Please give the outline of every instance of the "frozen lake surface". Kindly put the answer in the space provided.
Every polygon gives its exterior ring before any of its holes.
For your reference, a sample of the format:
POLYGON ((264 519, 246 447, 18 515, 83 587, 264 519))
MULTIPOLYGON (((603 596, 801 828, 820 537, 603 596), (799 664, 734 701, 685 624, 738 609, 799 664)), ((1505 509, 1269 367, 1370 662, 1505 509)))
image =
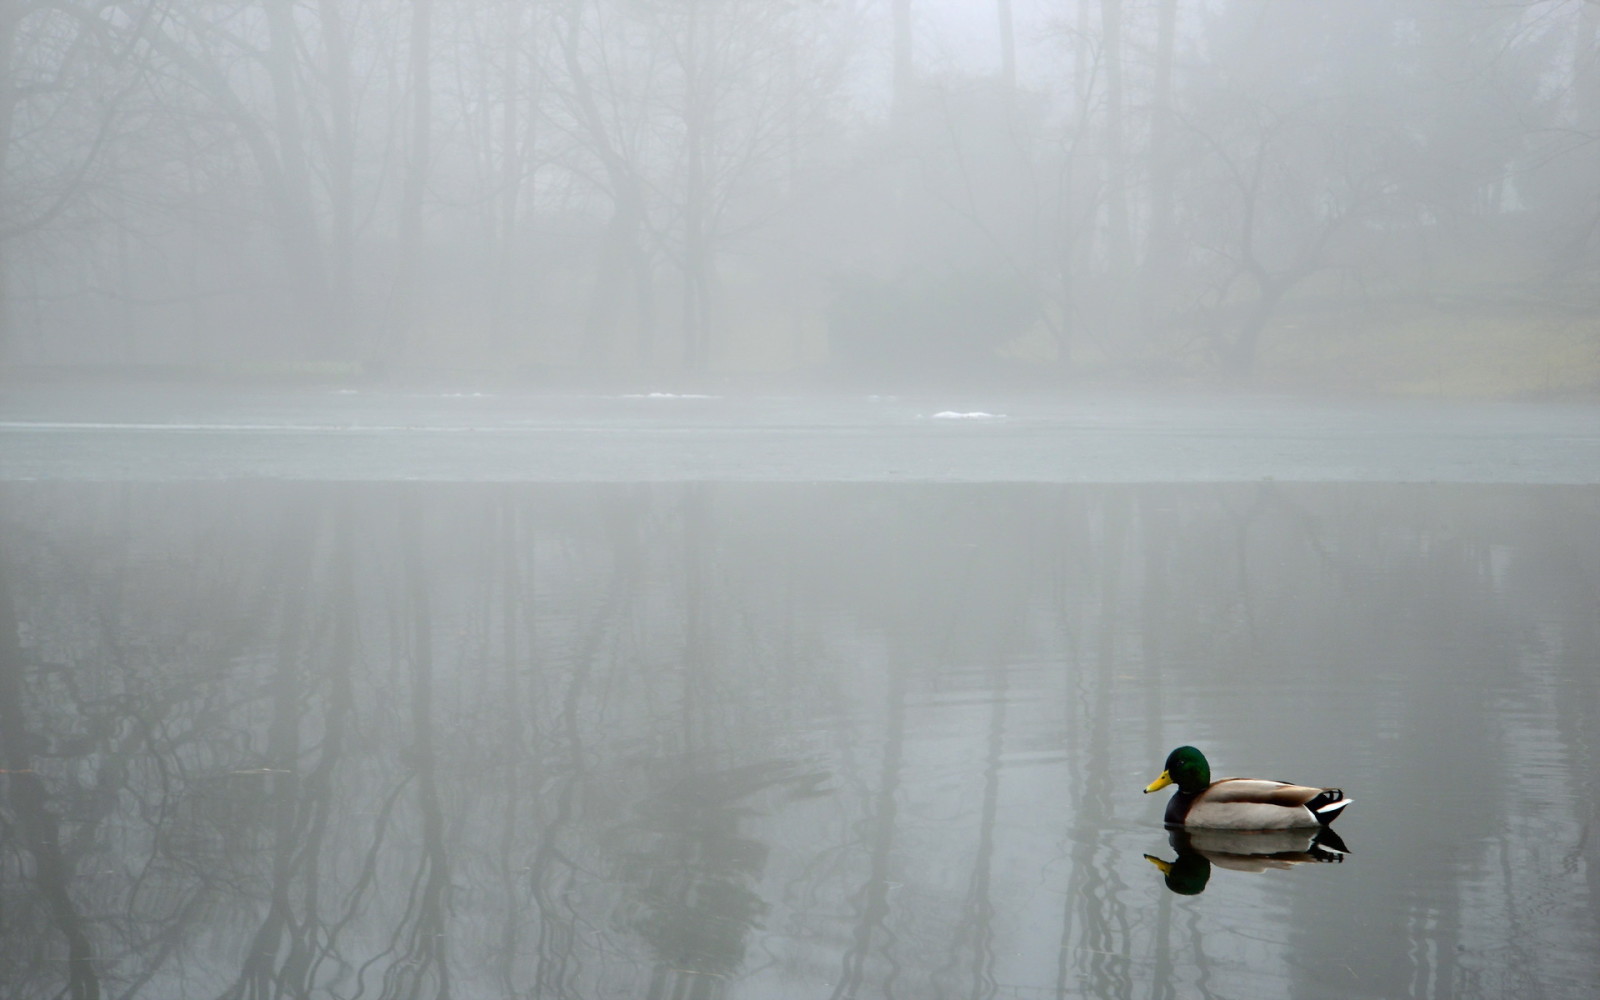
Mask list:
POLYGON ((1251 480, 1582 484, 1600 482, 1600 409, 1588 404, 1454 403, 1415 401, 1304 402, 1292 399, 1076 395, 1059 397, 964 394, 913 396, 748 396, 658 393, 595 395, 343 390, 94 389, 11 388, 0 403, 0 478, 138 481, 262 478, 370 481, 638 482, 642 481, 907 482, 1222 482, 1251 480))

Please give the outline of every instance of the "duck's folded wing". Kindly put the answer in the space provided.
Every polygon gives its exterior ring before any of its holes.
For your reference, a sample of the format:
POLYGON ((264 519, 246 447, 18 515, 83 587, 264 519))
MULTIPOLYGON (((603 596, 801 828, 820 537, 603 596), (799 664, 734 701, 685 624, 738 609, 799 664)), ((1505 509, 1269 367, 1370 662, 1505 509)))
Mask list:
POLYGON ((1322 821, 1307 805, 1328 792, 1321 789, 1260 779, 1225 779, 1208 787, 1191 804, 1184 818, 1185 826, 1240 830, 1287 829, 1316 826, 1322 821))
POLYGON ((1290 808, 1303 807, 1324 793, 1326 789, 1261 779, 1222 779, 1215 783, 1202 794, 1202 801, 1219 804, 1227 803, 1272 805, 1290 808))

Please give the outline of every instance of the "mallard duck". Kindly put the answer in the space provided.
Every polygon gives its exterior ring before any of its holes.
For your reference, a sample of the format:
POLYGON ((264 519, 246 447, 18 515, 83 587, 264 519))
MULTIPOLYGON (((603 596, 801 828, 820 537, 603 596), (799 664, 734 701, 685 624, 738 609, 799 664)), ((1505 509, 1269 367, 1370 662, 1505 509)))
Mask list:
POLYGON ((1209 765, 1202 752, 1191 746, 1181 746, 1168 755, 1163 773, 1145 788, 1146 795, 1176 783, 1178 790, 1170 800, 1164 814, 1167 826, 1241 830, 1279 830, 1328 826, 1352 801, 1338 788, 1308 787, 1275 780, 1229 778, 1211 782, 1209 765))

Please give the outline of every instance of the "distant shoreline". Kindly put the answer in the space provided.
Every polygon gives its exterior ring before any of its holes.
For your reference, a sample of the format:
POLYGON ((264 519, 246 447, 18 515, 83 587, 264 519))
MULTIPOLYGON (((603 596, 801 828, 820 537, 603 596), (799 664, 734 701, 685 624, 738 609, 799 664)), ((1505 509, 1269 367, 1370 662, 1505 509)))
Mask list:
POLYGON ((1306 364, 1291 367, 1270 363, 1267 370, 1242 380, 1177 371, 1083 370, 1063 373, 1041 365, 1000 367, 964 378, 901 379, 854 374, 841 377, 827 372, 714 372, 695 374, 667 371, 624 371, 596 374, 546 368, 523 370, 433 366, 391 369, 380 375, 365 372, 359 364, 339 362, 220 364, 101 364, 21 365, 0 369, 0 387, 241 387, 285 390, 334 388, 463 391, 625 393, 635 392, 724 393, 732 395, 962 392, 1070 395, 1086 392, 1120 392, 1215 396, 1287 395, 1312 399, 1435 399, 1459 401, 1600 401, 1600 375, 1581 370, 1551 371, 1547 377, 1501 371, 1471 375, 1438 367, 1432 374, 1363 376, 1357 365, 1330 365, 1319 371, 1306 364))

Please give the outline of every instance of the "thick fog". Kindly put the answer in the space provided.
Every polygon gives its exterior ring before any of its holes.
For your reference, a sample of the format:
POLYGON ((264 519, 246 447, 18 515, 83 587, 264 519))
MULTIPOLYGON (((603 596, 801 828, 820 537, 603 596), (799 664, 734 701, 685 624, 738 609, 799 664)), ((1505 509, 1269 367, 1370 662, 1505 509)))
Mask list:
MULTIPOLYGON (((182 373, 475 378, 557 386, 652 375, 893 381, 956 376, 1042 385, 1073 376, 1248 378, 1271 353, 1282 375, 1328 365, 1329 345, 1376 336, 1382 358, 1478 337, 1524 344, 1550 381, 1593 351, 1600 280, 1600 5, 1580 0, 1066 1, 802 0, 66 0, 44 5, 0 4, 0 343, 8 366, 111 366, 182 373)), ((1352 380, 1373 381, 1370 350, 1352 380)))
POLYGON ((0 0, 0 1000, 253 998, 1286 997, 1575 997, 1600 983, 1600 531, 1600 0, 0 0), (1143 794, 1183 745, 1203 748, 1217 776, 1283 777, 1355 799, 1338 824, 1263 783, 1143 794))

